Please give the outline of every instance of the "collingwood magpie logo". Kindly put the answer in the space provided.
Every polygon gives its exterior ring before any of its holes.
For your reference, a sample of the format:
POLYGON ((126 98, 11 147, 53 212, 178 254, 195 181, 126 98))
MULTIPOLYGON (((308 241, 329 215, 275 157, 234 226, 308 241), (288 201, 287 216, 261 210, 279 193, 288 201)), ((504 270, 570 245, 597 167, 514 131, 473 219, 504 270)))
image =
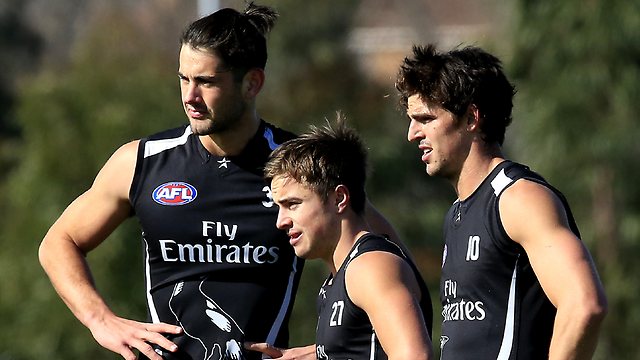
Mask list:
POLYGON ((206 278, 200 281, 186 282, 182 281, 176 284, 169 300, 169 308, 187 336, 193 339, 201 345, 201 349, 194 359, 211 360, 233 359, 244 360, 243 347, 244 332, 231 315, 224 310, 212 297, 205 292, 204 286, 206 282, 206 278), (199 326, 190 327, 194 323, 207 325, 205 327, 199 326), (203 319, 206 321, 194 321, 197 319, 203 319))

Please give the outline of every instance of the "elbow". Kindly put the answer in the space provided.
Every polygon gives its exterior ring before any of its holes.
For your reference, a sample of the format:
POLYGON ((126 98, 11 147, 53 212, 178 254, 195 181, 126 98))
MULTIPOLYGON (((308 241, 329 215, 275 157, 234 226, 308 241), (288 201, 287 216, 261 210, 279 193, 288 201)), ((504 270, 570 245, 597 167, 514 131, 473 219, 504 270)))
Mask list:
POLYGON ((38 251, 38 258, 39 262, 42 267, 45 267, 48 252, 47 249, 46 237, 41 243, 39 246, 38 251))
POLYGON ((591 297, 590 306, 588 307, 589 313, 591 318, 598 322, 602 322, 606 316, 608 312, 608 301, 603 288, 600 285, 595 295, 591 297))
POLYGON ((608 310, 608 306, 606 298, 603 291, 598 291, 595 293, 583 294, 583 296, 572 296, 568 301, 563 303, 557 307, 556 322, 556 326, 555 330, 562 332, 572 329, 576 331, 584 332, 592 334, 599 332, 599 329, 606 316, 608 310))
MULTIPOLYGON (((432 351, 425 351, 425 352, 421 352, 417 357, 414 358, 418 359, 425 360, 434 360, 435 358, 432 351)), ((413 359, 414 357, 407 357, 409 358, 404 358, 407 359, 413 359)))
POLYGON ((48 265, 50 261, 49 260, 51 257, 51 247, 50 240, 48 240, 46 236, 42 241, 38 249, 38 259, 40 264, 43 269, 47 270, 47 265, 48 265))
POLYGON ((39 246, 38 251, 38 259, 41 266, 47 271, 50 265, 61 259, 66 258, 61 251, 67 243, 61 241, 57 236, 52 236, 50 231, 43 239, 39 246))
POLYGON ((602 322, 606 316, 608 312, 608 302, 606 297, 603 293, 598 296, 597 300, 593 302, 589 309, 590 318, 594 321, 598 323, 602 322))
POLYGON ((588 328, 594 327, 598 327, 604 320, 608 312, 608 303, 606 297, 602 291, 598 295, 584 301, 582 308, 582 315, 583 321, 588 328))

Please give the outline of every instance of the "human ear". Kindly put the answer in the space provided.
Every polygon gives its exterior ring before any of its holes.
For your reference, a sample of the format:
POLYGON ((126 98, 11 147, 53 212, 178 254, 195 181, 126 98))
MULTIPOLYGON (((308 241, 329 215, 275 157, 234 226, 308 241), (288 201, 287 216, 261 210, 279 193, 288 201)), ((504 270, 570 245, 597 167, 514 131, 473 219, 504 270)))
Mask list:
POLYGON ((466 116, 467 124, 467 130, 469 131, 473 131, 480 127, 481 115, 479 110, 476 105, 472 104, 470 104, 465 115, 466 116))
POLYGON ((256 97, 260 91, 264 84, 265 79, 264 70, 257 68, 253 68, 248 71, 244 76, 242 82, 242 90, 243 96, 247 99, 252 99, 256 97))
POLYGON ((350 200, 350 197, 349 192, 346 186, 342 185, 338 185, 335 189, 335 204, 337 208, 338 213, 340 213, 344 212, 348 205, 350 200))

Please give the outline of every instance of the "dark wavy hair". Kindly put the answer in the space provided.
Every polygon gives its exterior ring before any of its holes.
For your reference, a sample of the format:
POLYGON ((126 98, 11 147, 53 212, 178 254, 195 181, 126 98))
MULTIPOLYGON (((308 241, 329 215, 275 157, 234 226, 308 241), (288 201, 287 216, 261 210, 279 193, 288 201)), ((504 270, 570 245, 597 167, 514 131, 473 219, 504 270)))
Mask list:
POLYGON ((272 8, 265 6, 259 6, 250 1, 242 13, 232 8, 223 8, 190 24, 184 31, 180 40, 181 45, 188 45, 195 49, 204 50, 215 54, 220 57, 224 65, 234 71, 235 75, 242 77, 250 68, 257 68, 264 69, 267 61, 267 55, 266 36, 273 27, 278 17, 278 13, 272 8))
POLYGON ((503 71, 501 61, 496 57, 477 47, 472 46, 445 52, 438 52, 434 45, 414 46, 412 57, 406 57, 401 65, 395 85, 400 94, 399 104, 406 110, 408 97, 417 94, 426 101, 441 106, 461 119, 471 103, 478 109, 481 117, 480 128, 486 142, 503 144, 506 128, 512 121, 513 98, 516 92, 515 88, 509 81, 503 71))

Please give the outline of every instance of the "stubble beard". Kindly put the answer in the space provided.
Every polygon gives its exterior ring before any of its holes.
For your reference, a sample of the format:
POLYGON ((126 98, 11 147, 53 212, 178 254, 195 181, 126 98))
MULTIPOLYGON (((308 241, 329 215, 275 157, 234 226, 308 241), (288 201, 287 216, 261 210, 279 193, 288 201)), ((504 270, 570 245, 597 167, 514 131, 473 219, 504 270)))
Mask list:
POLYGON ((440 162, 434 161, 434 162, 426 164, 425 165, 425 171, 429 177, 446 177, 443 173, 442 163, 440 162))
POLYGON ((212 113, 205 119, 195 119, 189 118, 192 133, 199 136, 206 136, 214 134, 220 134, 228 131, 240 124, 242 115, 247 107, 239 105, 229 115, 219 115, 218 119, 214 119, 212 113))
POLYGON ((199 136, 204 136, 213 134, 221 132, 227 127, 221 126, 210 119, 202 120, 198 120, 190 119, 190 125, 192 133, 199 136))

